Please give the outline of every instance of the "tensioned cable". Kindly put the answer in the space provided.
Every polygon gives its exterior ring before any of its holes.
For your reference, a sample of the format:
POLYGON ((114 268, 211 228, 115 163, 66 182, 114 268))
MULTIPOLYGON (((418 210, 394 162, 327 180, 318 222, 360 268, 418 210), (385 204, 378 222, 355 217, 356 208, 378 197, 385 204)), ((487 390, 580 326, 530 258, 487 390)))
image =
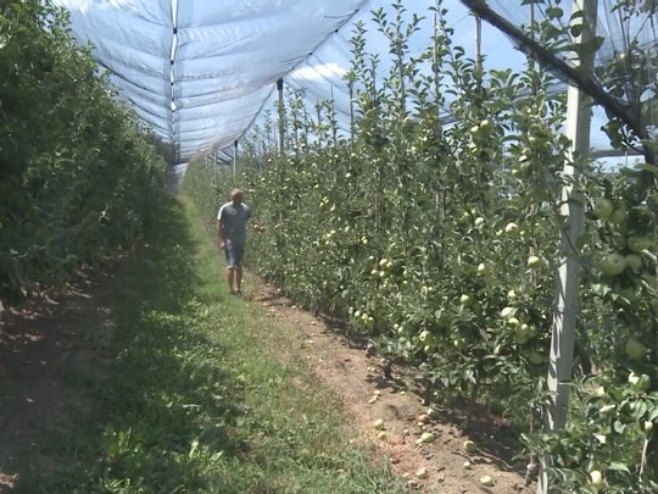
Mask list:
POLYGON ((176 138, 175 123, 175 113, 176 109, 175 98, 175 60, 178 44, 178 0, 171 0, 172 20, 172 39, 170 57, 170 69, 169 74, 170 96, 169 120, 170 134, 170 141, 175 147, 175 161, 178 162, 181 149, 180 144, 176 138))

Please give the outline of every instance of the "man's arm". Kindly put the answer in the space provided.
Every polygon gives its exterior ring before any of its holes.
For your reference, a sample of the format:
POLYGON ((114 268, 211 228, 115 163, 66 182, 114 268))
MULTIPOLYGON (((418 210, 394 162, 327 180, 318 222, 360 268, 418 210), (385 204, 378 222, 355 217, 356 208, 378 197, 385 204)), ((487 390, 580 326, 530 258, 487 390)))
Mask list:
POLYGON ((219 241, 220 247, 221 248, 225 247, 224 246, 224 242, 222 229, 222 222, 219 220, 217 220, 217 236, 219 241))
POLYGON ((217 235, 219 243, 220 248, 225 248, 225 242, 223 232, 223 222, 222 217, 223 209, 220 209, 219 214, 218 212, 217 227, 217 235))

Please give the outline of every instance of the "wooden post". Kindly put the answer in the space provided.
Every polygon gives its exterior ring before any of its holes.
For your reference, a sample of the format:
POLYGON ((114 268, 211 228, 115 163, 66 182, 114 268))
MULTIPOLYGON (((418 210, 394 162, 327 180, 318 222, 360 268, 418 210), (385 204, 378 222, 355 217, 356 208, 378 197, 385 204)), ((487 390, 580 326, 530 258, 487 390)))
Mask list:
MULTIPOLYGON (((578 160, 589 153, 591 117, 591 99, 571 83, 568 88, 566 133, 572 142, 571 152, 564 165, 563 172, 565 184, 562 191, 562 204, 560 212, 566 219, 566 224, 561 234, 560 251, 558 261, 557 283, 553 318, 549 368, 547 381, 548 389, 552 396, 550 405, 543 410, 543 423, 546 432, 553 432, 563 428, 566 422, 570 383, 572 379, 576 321, 579 309, 578 296, 580 263, 578 245, 583 229, 583 202, 573 185, 578 177, 579 171, 574 165, 574 158, 578 160)), ((579 36, 572 39, 575 44, 585 43, 595 36, 596 26, 597 0, 573 0, 571 13, 584 12, 582 17, 575 17, 585 25, 579 36)), ((542 458, 537 494, 548 494, 550 488, 547 470, 551 465, 550 457, 542 458)), ((574 60, 573 65, 592 66, 594 53, 586 58, 574 60)))
POLYGON ((282 78, 277 80, 278 100, 278 137, 279 153, 283 154, 285 150, 284 148, 285 144, 285 112, 283 90, 284 84, 282 78))

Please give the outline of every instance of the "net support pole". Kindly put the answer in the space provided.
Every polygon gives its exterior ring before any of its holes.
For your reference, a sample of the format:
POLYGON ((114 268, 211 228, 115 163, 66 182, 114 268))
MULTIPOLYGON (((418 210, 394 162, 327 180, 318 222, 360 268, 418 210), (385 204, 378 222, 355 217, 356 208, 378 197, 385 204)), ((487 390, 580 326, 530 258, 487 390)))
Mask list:
POLYGON ((236 182, 237 170, 237 165, 238 145, 238 140, 234 140, 233 151, 233 175, 234 183, 236 182))
POLYGON ((336 112, 335 107, 334 90, 333 83, 330 87, 331 109, 332 114, 331 117, 332 134, 333 140, 333 145, 336 146, 337 144, 337 131, 336 112))
POLYGON ((317 116, 317 131, 319 146, 322 147, 323 143, 323 139, 322 135, 323 131, 322 126, 322 122, 321 105, 319 101, 319 99, 316 103, 315 107, 317 116))
MULTIPOLYGON (((578 294, 580 261, 578 244, 583 231, 584 213, 583 198, 575 185, 580 171, 575 165, 583 157, 588 155, 590 144, 591 110, 591 98, 571 83, 568 88, 566 133, 573 145, 563 167, 564 182, 560 212, 565 221, 561 235, 551 342, 547 383, 551 399, 550 403, 543 411, 543 423, 545 432, 554 432, 564 427, 567 417, 569 392, 573 371, 573 357, 575 341, 575 329, 579 306, 578 294)), ((596 24, 597 0, 573 0, 571 13, 584 12, 582 17, 575 16, 584 25, 579 35, 572 40, 576 44, 586 43, 595 36, 596 24)), ((551 489, 547 472, 551 465, 551 460, 548 456, 540 459, 540 470, 537 494, 548 494, 551 489)), ((592 66, 594 53, 574 61, 573 65, 585 68, 592 66)))
POLYGON ((353 82, 349 80, 348 84, 349 98, 350 102, 349 106, 350 116, 350 140, 353 141, 355 135, 354 112, 354 105, 353 96, 354 98, 353 89, 353 82))
POLYGON ((282 156, 284 154, 285 132, 285 122, 284 93, 283 95, 284 82, 282 78, 277 79, 278 103, 278 142, 279 152, 282 156))
POLYGON ((479 83, 480 85, 483 74, 482 47, 482 21, 480 15, 476 13, 473 13, 475 20, 476 29, 475 32, 475 40, 476 58, 475 56, 477 75, 479 83))

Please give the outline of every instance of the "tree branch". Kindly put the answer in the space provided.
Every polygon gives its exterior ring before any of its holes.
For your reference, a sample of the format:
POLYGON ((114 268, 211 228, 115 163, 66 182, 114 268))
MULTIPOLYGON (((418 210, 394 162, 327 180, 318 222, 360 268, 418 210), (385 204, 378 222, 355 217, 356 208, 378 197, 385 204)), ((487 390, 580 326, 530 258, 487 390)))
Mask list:
POLYGON ((587 94, 607 111, 622 121, 641 139, 647 139, 648 135, 646 130, 638 120, 633 115, 630 107, 609 94, 605 91, 591 74, 578 70, 559 58, 548 49, 540 44, 514 25, 493 11, 487 4, 485 0, 460 0, 464 5, 483 18, 492 25, 516 41, 520 50, 534 58, 541 64, 562 74, 570 81, 587 94))

